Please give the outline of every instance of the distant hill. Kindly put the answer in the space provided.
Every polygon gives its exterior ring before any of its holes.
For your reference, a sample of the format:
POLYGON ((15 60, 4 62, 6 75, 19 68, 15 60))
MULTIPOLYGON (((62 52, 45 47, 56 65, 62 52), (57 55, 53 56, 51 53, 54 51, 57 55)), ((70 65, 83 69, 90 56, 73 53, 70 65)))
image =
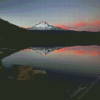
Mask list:
POLYGON ((100 32, 82 32, 67 30, 68 31, 58 30, 32 30, 32 31, 21 28, 8 22, 1 19, 0 20, 0 46, 10 48, 22 49, 25 48, 32 46, 65 46, 82 45, 100 45, 99 40, 100 42, 100 32))

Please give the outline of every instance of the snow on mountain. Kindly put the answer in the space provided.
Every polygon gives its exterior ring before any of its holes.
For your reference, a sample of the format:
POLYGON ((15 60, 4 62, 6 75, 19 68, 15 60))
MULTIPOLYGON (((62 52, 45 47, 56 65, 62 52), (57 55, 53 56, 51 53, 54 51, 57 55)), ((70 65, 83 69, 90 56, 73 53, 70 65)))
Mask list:
POLYGON ((45 21, 40 22, 39 24, 37 24, 30 28, 27 29, 29 30, 63 30, 63 29, 56 27, 53 26, 49 24, 45 21))

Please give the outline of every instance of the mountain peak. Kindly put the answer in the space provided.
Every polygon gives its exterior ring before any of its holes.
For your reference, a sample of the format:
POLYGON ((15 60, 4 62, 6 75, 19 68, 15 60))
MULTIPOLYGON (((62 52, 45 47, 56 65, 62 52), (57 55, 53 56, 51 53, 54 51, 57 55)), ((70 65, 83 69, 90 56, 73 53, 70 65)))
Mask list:
POLYGON ((29 30, 61 30, 63 29, 59 28, 53 26, 49 24, 45 21, 40 22, 39 24, 37 24, 30 28, 27 29, 29 30))
POLYGON ((42 24, 41 23, 47 24, 47 22, 45 21, 43 21, 38 24, 42 24))

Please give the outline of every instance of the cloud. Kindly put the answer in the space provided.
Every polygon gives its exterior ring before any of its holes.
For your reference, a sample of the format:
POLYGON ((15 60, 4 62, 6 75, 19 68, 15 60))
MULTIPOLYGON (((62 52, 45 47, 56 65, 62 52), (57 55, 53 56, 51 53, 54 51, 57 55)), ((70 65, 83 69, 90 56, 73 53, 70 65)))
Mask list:
POLYGON ((89 24, 84 21, 79 21, 74 23, 68 24, 58 24, 53 26, 58 27, 69 30, 71 29, 72 30, 79 27, 83 27, 88 25, 89 24), (72 27, 73 26, 75 27, 72 27))
POLYGON ((55 27, 59 27, 63 29, 69 30, 82 31, 91 31, 95 32, 98 31, 96 32, 100 31, 100 20, 97 20, 93 21, 86 21, 88 22, 84 21, 79 21, 71 23, 66 24, 68 23, 64 24, 65 23, 54 25, 55 27))
POLYGON ((72 27, 71 24, 65 25, 67 24, 58 24, 53 26, 57 27, 68 30, 72 30, 76 27, 72 27))
POLYGON ((68 29, 66 25, 62 24, 57 24, 59 25, 55 25, 53 26, 58 27, 64 29, 68 29))
POLYGON ((81 27, 89 25, 84 21, 79 21, 75 23, 74 22, 74 27, 81 27))
POLYGON ((90 25, 91 26, 100 26, 100 20, 95 20, 97 21, 93 21, 90 25))

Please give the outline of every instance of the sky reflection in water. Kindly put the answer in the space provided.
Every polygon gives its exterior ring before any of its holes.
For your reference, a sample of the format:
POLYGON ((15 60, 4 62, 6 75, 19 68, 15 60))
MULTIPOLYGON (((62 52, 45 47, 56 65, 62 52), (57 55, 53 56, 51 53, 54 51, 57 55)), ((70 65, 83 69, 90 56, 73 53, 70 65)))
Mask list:
POLYGON ((47 70, 50 70, 54 72, 58 72, 67 74, 71 74, 78 75, 94 77, 95 76, 99 76, 100 70, 100 46, 93 45, 91 46, 82 46, 64 47, 60 47, 48 48, 48 49, 40 47, 36 48, 37 47, 31 47, 31 49, 28 48, 20 51, 9 56, 4 58, 2 61, 4 66, 8 68, 12 68, 10 67, 15 64, 28 65, 32 66, 36 68, 47 70))

